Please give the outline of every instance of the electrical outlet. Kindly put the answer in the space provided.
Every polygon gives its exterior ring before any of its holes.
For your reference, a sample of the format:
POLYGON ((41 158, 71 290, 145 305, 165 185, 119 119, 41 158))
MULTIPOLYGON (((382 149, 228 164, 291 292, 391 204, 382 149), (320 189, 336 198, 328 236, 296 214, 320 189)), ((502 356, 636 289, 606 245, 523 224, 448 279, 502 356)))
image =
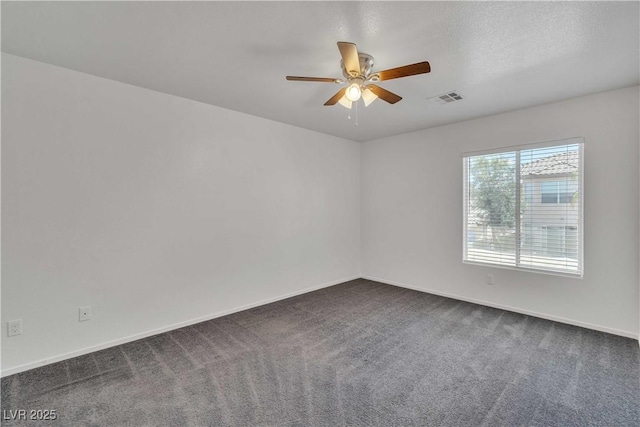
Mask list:
POLYGON ((486 284, 489 285, 494 285, 494 275, 492 274, 487 274, 486 277, 486 284))
POLYGON ((8 329, 8 335, 9 337, 22 334, 22 324, 21 319, 17 319, 17 320, 8 321, 7 323, 8 329))
POLYGON ((85 321, 87 321, 91 319, 92 315, 91 307, 90 306, 86 306, 84 307, 80 307, 79 310, 79 320, 80 322, 85 321))

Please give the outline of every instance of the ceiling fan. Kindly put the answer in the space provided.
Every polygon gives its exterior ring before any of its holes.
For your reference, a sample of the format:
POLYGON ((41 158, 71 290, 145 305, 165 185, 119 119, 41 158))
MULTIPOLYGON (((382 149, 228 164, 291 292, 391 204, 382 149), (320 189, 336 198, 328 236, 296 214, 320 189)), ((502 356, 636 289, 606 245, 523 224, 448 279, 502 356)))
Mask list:
POLYGON ((335 83, 340 84, 345 83, 349 84, 323 104, 329 106, 339 103, 347 108, 351 108, 352 103, 362 98, 366 107, 378 97, 391 104, 395 104, 403 98, 373 83, 380 81, 388 80, 430 72, 430 64, 426 61, 373 73, 374 58, 369 54, 358 52, 356 44, 347 42, 338 42, 337 44, 342 57, 341 64, 342 72, 346 80, 334 78, 304 77, 296 76, 285 76, 288 81, 306 81, 335 83))

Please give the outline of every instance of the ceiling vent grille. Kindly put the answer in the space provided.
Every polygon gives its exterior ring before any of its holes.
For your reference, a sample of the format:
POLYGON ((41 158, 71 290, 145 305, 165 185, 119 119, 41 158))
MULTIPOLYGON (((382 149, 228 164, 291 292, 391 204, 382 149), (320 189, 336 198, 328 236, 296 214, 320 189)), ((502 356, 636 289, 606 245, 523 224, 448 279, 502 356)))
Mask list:
POLYGON ((445 94, 439 95, 428 99, 436 103, 441 104, 447 104, 452 102, 459 101, 463 99, 462 95, 455 91, 453 91, 445 94))

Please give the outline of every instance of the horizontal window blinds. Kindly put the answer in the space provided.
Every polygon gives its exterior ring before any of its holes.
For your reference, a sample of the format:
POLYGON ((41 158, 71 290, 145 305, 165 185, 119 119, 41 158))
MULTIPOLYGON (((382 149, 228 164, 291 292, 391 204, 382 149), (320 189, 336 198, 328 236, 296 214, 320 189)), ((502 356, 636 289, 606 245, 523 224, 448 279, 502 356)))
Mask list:
POLYGON ((545 144, 539 148, 528 146, 524 149, 477 155, 464 156, 464 261, 510 267, 582 275, 582 157, 583 143, 575 139, 568 144, 551 145, 545 144))

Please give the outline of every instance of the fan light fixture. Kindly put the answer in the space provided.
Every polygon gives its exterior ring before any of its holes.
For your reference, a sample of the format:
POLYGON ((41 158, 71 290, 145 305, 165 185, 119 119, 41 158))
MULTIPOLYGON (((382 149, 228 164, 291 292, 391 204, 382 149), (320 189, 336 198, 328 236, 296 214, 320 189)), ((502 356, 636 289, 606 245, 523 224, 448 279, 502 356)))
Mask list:
POLYGON ((352 105, 352 101, 348 100, 345 95, 338 101, 339 104, 348 109, 351 109, 352 105))
MULTIPOLYGON (((359 88, 361 91, 361 95, 360 97, 363 101, 366 108, 374 101, 379 98, 372 90, 365 86, 363 86, 359 88)), ((354 102, 357 102, 357 100, 353 101, 349 99, 349 87, 347 89, 344 96, 342 96, 338 102, 339 104, 348 109, 351 109, 354 102)))
POLYGON ((359 100, 362 94, 362 90, 361 90, 359 82, 353 82, 347 89, 345 95, 348 100, 354 102, 359 100))
POLYGON ((367 106, 377 99, 379 97, 368 88, 366 86, 362 93, 362 98, 366 108, 367 106))

